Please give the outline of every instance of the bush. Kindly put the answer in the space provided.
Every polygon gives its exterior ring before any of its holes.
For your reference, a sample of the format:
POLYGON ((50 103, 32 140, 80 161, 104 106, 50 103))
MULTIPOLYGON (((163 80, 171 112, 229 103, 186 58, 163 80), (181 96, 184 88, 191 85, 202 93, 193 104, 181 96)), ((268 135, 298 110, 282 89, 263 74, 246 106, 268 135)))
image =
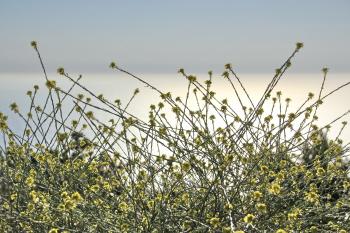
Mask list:
MULTIPOLYGON (((139 90, 135 91, 130 101, 125 106, 118 100, 112 102, 100 95, 96 95, 80 83, 81 76, 74 80, 62 67, 56 71, 73 84, 68 91, 58 87, 55 81, 48 79, 36 42, 31 43, 37 53, 45 74, 48 96, 43 105, 37 103, 38 86, 27 93, 31 103, 28 114, 22 113, 15 102, 10 107, 26 125, 22 132, 16 132, 8 126, 6 116, 0 112, 0 129, 3 139, 0 160, 0 228, 2 232, 260 232, 348 232, 350 228, 349 215, 350 211, 349 192, 350 186, 348 154, 349 148, 338 137, 332 140, 326 137, 330 124, 322 127, 316 125, 317 111, 326 97, 350 83, 344 85, 327 94, 322 93, 328 70, 323 68, 324 77, 321 89, 316 98, 312 92, 296 112, 289 112, 290 98, 283 100, 281 91, 272 96, 272 92, 277 83, 291 65, 292 59, 304 44, 298 43, 292 54, 276 72, 258 103, 253 102, 231 65, 227 64, 222 75, 232 87, 242 111, 238 113, 226 99, 219 101, 212 87, 212 72, 208 73, 209 79, 202 83, 182 69, 178 72, 188 80, 188 92, 184 98, 175 97, 169 92, 164 92, 111 62, 110 67, 140 81, 160 95, 160 103, 150 106, 149 117, 147 121, 134 116, 126 110, 139 90), (101 113, 112 118, 107 122, 101 122, 95 113, 101 113), (86 93, 75 96, 71 92, 77 88, 86 93), (63 106, 72 106, 69 112, 62 111, 63 106), (271 109, 265 108, 267 101, 272 103, 271 109), (239 87, 245 95, 238 94, 239 87), (195 106, 189 104, 193 99, 195 106)), ((343 122, 342 131, 347 123, 343 122)))

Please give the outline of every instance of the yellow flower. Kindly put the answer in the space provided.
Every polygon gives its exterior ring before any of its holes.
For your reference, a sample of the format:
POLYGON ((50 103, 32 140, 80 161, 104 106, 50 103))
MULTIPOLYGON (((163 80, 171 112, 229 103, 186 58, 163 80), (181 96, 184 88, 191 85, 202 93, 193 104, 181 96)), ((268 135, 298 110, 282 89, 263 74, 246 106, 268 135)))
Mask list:
POLYGON ((288 233, 286 231, 282 229, 279 229, 275 232, 278 233, 288 233))
POLYGON ((189 162, 184 162, 182 165, 182 169, 184 172, 188 172, 191 168, 191 166, 189 162))
POLYGON ((262 212, 266 212, 267 208, 266 204, 262 203, 258 203, 256 206, 257 209, 262 212))
POLYGON ((234 206, 230 203, 226 203, 224 207, 226 211, 227 210, 230 210, 234 208, 234 206))
POLYGON ((69 199, 67 199, 64 203, 64 208, 67 210, 71 210, 76 208, 76 203, 73 201, 69 199))
POLYGON ((231 232, 231 227, 223 227, 222 230, 223 233, 231 233, 232 231, 231 232))
POLYGON ((12 195, 11 193, 10 200, 13 201, 17 198, 17 193, 13 193, 12 195))
POLYGON ((46 85, 48 89, 52 89, 56 87, 56 81, 54 80, 47 80, 46 85))
POLYGON ((35 191, 31 191, 29 195, 34 203, 38 203, 39 201, 39 197, 38 197, 36 192, 35 191))
POLYGON ((323 176, 325 174, 325 170, 321 167, 319 167, 318 169, 317 167, 316 175, 319 176, 323 176))
POLYGON ((253 194, 253 198, 256 199, 260 199, 261 198, 263 194, 259 191, 254 191, 253 194))
POLYGON ((95 184, 96 185, 92 185, 90 188, 91 191, 95 192, 99 191, 99 185, 95 184))
POLYGON ((48 233, 58 233, 59 231, 59 229, 55 228, 51 228, 53 229, 50 229, 48 233))
POLYGON ((32 187, 34 185, 34 181, 35 181, 34 177, 30 176, 26 179, 26 181, 25 182, 27 186, 32 187))
POLYGON ((243 219, 244 222, 250 224, 251 224, 253 220, 255 217, 255 216, 251 214, 247 214, 243 219))
POLYGON ((271 194, 277 195, 280 194, 281 190, 281 188, 279 184, 277 183, 273 183, 268 190, 271 194))
POLYGON ((312 191, 305 194, 305 199, 308 201, 313 203, 318 202, 319 195, 315 192, 312 191))
POLYGON ((78 203, 82 201, 83 201, 83 199, 79 193, 80 192, 76 192, 72 194, 71 198, 74 202, 78 203))
POLYGON ((220 225, 220 219, 216 217, 214 217, 209 220, 209 221, 211 225, 215 228, 218 227, 219 223, 220 225))
POLYGON ((125 202, 121 202, 118 206, 121 211, 126 212, 128 209, 128 204, 125 202))
POLYGON ((61 193, 61 197, 64 199, 68 198, 68 193, 65 191, 61 193))
POLYGON ((245 232, 241 230, 236 230, 238 231, 234 231, 234 233, 245 233, 245 232))

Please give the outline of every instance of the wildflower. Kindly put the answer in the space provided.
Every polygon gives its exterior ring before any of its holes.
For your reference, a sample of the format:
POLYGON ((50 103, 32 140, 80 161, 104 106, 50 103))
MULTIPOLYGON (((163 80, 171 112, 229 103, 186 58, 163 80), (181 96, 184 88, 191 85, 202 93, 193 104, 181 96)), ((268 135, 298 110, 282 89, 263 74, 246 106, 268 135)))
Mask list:
POLYGON ((277 195, 280 194, 281 190, 281 188, 279 184, 277 183, 273 183, 268 190, 271 194, 277 195))
POLYGON ((122 202, 118 205, 119 209, 123 212, 126 212, 128 209, 128 204, 126 202, 122 202))
POLYGON ((278 233, 288 233, 286 231, 282 229, 279 229, 275 232, 278 233))
POLYGON ((222 75, 224 78, 228 78, 229 76, 229 72, 228 71, 224 71, 222 74, 222 75))
POLYGON ((266 204, 262 203, 258 203, 256 206, 257 210, 261 211, 262 212, 266 212, 267 207, 266 204))
POLYGON ((112 67, 112 69, 117 67, 115 62, 111 62, 109 66, 111 69, 112 67))
POLYGON ((26 179, 26 181, 25 182, 27 186, 32 187, 34 184, 34 180, 35 182, 34 177, 30 176, 26 179))
POLYGON ((35 41, 31 41, 31 46, 35 49, 37 49, 37 42, 35 41))
POLYGON ((291 62, 288 60, 286 63, 286 67, 290 67, 291 66, 291 62))
POLYGON ((296 45, 296 50, 298 51, 305 45, 301 42, 297 42, 296 45))
POLYGON ((63 67, 59 67, 57 70, 57 73, 61 75, 64 75, 65 73, 64 68, 63 67))
POLYGON ((232 231, 231 232, 231 227, 223 227, 222 230, 223 233, 231 233, 232 231))
POLYGON ((31 198, 33 202, 34 203, 38 203, 39 201, 39 197, 38 197, 36 192, 35 191, 31 191, 29 194, 29 195, 31 198))
POLYGON ((263 195, 260 191, 254 191, 253 194, 253 198, 256 199, 260 199, 263 195))
POLYGON ((322 68, 322 72, 325 74, 327 74, 329 70, 327 67, 323 67, 325 68, 322 68))
POLYGON ((50 229, 48 233, 58 233, 59 231, 59 229, 55 228, 51 228, 53 229, 50 229))
POLYGON ((15 103, 13 103, 10 105, 10 109, 16 113, 20 112, 19 111, 17 103, 13 102, 15 103))
POLYGON ((185 74, 184 70, 185 69, 181 68, 178 70, 178 74, 179 73, 183 75, 185 74))
POLYGON ((323 176, 325 172, 325 171, 322 167, 318 167, 320 168, 317 168, 316 175, 319 176, 323 176))
POLYGON ((68 198, 68 199, 65 200, 64 204, 64 208, 67 210, 71 210, 75 208, 76 207, 76 203, 72 200, 68 198))
POLYGON ((241 230, 236 230, 238 231, 234 231, 234 233, 245 233, 245 232, 241 230))
POLYGON ((54 80, 47 80, 46 85, 48 89, 52 89, 56 87, 56 81, 54 80))
POLYGON ((71 198, 74 202, 78 203, 82 201, 83 201, 83 199, 79 193, 80 192, 74 192, 71 197, 71 198))
POLYGON ((262 171, 264 173, 268 171, 269 169, 267 166, 263 165, 261 166, 260 167, 260 171, 262 171))
POLYGON ((248 224, 251 224, 255 217, 255 216, 251 214, 247 214, 243 219, 244 222, 248 224))
POLYGON ((318 232, 318 228, 315 226, 311 226, 313 227, 310 227, 309 231, 310 229, 310 232, 314 233, 318 232))
POLYGON ((346 181, 343 182, 343 187, 346 192, 349 188, 350 190, 350 182, 346 181))
POLYGON ((92 185, 90 188, 91 191, 95 192, 99 191, 99 185, 95 184, 96 185, 92 185))
POLYGON ((234 208, 234 206, 230 203, 226 203, 224 207, 226 211, 227 210, 230 210, 234 208))
POLYGON ((195 82, 197 78, 195 77, 196 76, 190 75, 186 78, 191 82, 195 82))
POLYGON ((18 193, 13 193, 12 195, 11 193, 10 200, 12 201, 16 200, 18 195, 16 194, 18 193))
POLYGON ((94 115, 92 111, 88 111, 86 114, 86 115, 88 119, 92 119, 94 116, 94 115))
POLYGON ((305 194, 305 199, 310 202, 313 203, 318 202, 319 195, 315 192, 312 191, 305 194))
POLYGON ((182 169, 184 172, 188 172, 191 168, 191 164, 188 162, 184 162, 182 165, 182 169))
POLYGON ((215 228, 219 226, 220 222, 220 219, 216 217, 214 217, 209 220, 209 221, 211 225, 215 228))

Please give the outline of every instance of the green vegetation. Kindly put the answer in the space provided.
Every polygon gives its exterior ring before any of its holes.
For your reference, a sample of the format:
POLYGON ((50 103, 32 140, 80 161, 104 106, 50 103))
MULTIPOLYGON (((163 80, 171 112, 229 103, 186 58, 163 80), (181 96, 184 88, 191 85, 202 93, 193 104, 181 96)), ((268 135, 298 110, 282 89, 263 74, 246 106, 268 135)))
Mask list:
MULTIPOLYGON (((322 93, 328 69, 323 69, 324 78, 318 96, 310 93, 303 104, 294 112, 289 111, 291 99, 282 97, 282 92, 272 93, 277 83, 291 65, 292 60, 303 46, 300 42, 289 58, 279 67, 260 100, 254 103, 231 65, 227 64, 221 78, 225 78, 232 89, 241 111, 237 112, 226 98, 220 101, 212 88, 213 74, 209 71, 208 78, 204 83, 180 69, 179 74, 188 80, 188 93, 183 97, 173 97, 170 92, 163 92, 142 79, 124 70, 112 61, 110 68, 136 79, 160 95, 160 102, 150 106, 148 120, 140 119, 128 112, 128 107, 138 93, 137 88, 127 104, 123 105, 120 100, 110 101, 100 95, 96 95, 81 84, 81 76, 76 79, 70 76, 62 67, 56 71, 72 83, 70 90, 60 89, 53 80, 49 80, 36 42, 32 42, 32 46, 37 53, 45 75, 48 94, 45 103, 37 103, 38 86, 27 92, 31 104, 28 113, 22 113, 15 102, 10 107, 26 125, 22 132, 15 132, 8 125, 6 116, 0 112, 0 135, 2 139, 0 162, 0 232, 237 232, 337 232, 342 233, 350 231, 350 209, 349 146, 344 144, 339 137, 346 124, 345 120, 338 137, 331 139, 326 137, 331 125, 316 126, 317 112, 323 102, 330 94, 350 84, 346 83, 330 93, 322 93), (100 112, 111 119, 103 123, 97 116, 100 112), (84 93, 74 96, 71 91, 77 89, 84 93), (194 107, 190 105, 190 100, 196 103, 194 107), (272 104, 268 109, 266 103, 272 104)), ((338 122, 348 112, 331 123, 338 122)))

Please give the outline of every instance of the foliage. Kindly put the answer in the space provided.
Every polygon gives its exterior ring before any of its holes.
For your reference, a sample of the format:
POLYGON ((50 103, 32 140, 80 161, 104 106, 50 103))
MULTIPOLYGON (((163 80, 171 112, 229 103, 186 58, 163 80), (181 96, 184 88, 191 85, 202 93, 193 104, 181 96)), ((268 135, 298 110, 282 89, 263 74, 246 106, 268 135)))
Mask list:
MULTIPOLYGON (((226 65, 222 76, 231 86, 242 111, 238 112, 227 100, 218 100, 212 86, 212 72, 208 73, 209 79, 202 83, 195 76, 186 74, 182 68, 178 72, 188 80, 188 91, 184 99, 158 89, 142 79, 121 68, 113 61, 110 66, 114 70, 125 73, 151 88, 160 95, 160 103, 151 105, 147 122, 130 114, 127 108, 138 93, 138 88, 125 106, 118 100, 112 102, 91 92, 80 83, 81 76, 74 80, 62 67, 57 70, 60 75, 73 83, 69 90, 63 90, 57 86, 56 82, 47 78, 45 68, 36 42, 31 43, 37 53, 45 75, 48 95, 43 105, 37 103, 38 86, 27 93, 31 103, 27 114, 22 113, 15 102, 10 107, 25 123, 24 132, 17 133, 9 127, 6 116, 0 112, 0 133, 3 138, 0 160, 0 232, 238 232, 349 232, 350 192, 349 164, 347 159, 349 148, 338 137, 331 141, 326 135, 331 125, 319 127, 315 124, 317 111, 325 98, 348 83, 327 94, 322 93, 328 70, 323 68, 324 78, 318 97, 314 100, 314 94, 310 93, 305 102, 294 112, 289 112, 290 98, 283 100, 281 91, 272 96, 272 92, 277 83, 290 66, 292 59, 304 44, 298 43, 292 54, 276 72, 259 102, 253 102, 241 81, 230 64, 226 65), (101 113, 110 117, 109 122, 101 122, 95 113, 101 113), (75 96, 71 92, 77 88, 86 93, 75 96), (72 106, 68 114, 62 108, 68 106, 72 106), (264 107, 271 101, 271 110, 264 107), (191 99, 197 104, 193 107, 189 103, 191 99), (245 95, 238 93, 239 88, 245 95)), ((347 123, 343 122, 342 131, 347 123)))

